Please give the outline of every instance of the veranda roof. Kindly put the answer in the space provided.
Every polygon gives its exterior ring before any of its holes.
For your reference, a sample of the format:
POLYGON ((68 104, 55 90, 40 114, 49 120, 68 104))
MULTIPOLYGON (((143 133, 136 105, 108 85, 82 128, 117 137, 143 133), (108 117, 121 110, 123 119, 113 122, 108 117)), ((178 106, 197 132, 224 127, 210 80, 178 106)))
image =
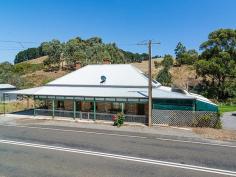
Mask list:
MULTIPOLYGON (((80 87, 60 86, 42 86, 44 87, 39 87, 28 89, 20 90, 16 91, 6 92, 7 94, 28 95, 50 96, 60 96, 75 97, 79 96, 80 97, 107 97, 128 98, 148 98, 148 92, 147 88, 121 88, 99 87, 80 87)), ((180 99, 193 99, 193 97, 189 96, 179 93, 170 92, 157 88, 153 88, 153 98, 159 98, 180 99)))
POLYGON ((17 88, 15 86, 8 84, 0 84, 0 90, 8 89, 12 89, 17 88))

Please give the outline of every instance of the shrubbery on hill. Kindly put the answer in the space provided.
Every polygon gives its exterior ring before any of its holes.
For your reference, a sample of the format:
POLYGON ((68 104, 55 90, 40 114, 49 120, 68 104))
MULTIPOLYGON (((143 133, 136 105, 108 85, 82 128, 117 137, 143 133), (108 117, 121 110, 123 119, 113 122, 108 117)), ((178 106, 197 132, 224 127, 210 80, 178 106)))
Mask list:
POLYGON ((26 50, 19 52, 16 56, 14 62, 15 64, 21 62, 31 60, 43 56, 47 55, 49 56, 45 64, 49 67, 53 66, 60 64, 60 60, 65 60, 67 63, 72 65, 79 61, 82 65, 87 64, 97 63, 101 63, 104 57, 108 57, 111 61, 111 63, 121 63, 138 62, 147 59, 148 55, 144 53, 142 54, 125 51, 117 47, 116 43, 109 43, 107 44, 103 43, 102 39, 98 37, 93 37, 86 40, 81 39, 79 36, 75 38, 71 39, 66 42, 61 42, 58 40, 53 40, 48 42, 44 42, 37 48, 30 48, 26 50))

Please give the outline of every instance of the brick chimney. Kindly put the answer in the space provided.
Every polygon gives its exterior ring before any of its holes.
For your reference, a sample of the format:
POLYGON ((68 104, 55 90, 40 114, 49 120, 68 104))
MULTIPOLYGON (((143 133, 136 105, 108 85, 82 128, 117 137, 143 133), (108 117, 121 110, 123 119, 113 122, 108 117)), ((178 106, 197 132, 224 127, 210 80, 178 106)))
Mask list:
POLYGON ((103 64, 111 64, 111 62, 109 58, 104 58, 103 60, 103 64))

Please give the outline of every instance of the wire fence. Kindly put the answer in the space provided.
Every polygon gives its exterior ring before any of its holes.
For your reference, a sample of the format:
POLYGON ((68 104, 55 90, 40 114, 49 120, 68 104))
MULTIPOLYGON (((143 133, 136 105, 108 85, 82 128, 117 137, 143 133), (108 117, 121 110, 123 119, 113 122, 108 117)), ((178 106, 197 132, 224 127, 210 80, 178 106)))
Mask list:
POLYGON ((218 122, 218 114, 215 112, 197 111, 193 111, 169 110, 161 110, 153 109, 152 120, 152 124, 157 125, 159 124, 171 126, 180 126, 185 127, 183 126, 198 127, 215 127, 218 122))

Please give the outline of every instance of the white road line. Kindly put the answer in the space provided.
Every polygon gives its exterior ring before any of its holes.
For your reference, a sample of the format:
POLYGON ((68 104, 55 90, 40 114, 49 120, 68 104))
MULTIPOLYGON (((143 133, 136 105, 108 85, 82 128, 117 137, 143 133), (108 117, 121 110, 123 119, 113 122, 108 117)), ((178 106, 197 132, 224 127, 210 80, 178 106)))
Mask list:
MULTIPOLYGON (((148 137, 143 136, 139 136, 123 134, 104 133, 100 132, 90 131, 74 130, 62 129, 54 128, 38 127, 30 126, 18 125, 14 125, 0 124, 0 126, 13 127, 25 128, 32 129, 49 130, 55 131, 68 132, 80 133, 91 134, 102 135, 115 136, 122 137, 135 138, 148 139, 148 137)), ((161 138, 157 137, 154 139, 162 141, 178 142, 183 143, 197 144, 204 145, 215 146, 231 148, 236 148, 236 145, 223 144, 219 143, 212 143, 196 141, 182 140, 175 139, 161 138)))
POLYGON ((183 140, 173 139, 159 138, 155 138, 155 139, 163 141, 168 141, 179 142, 184 143, 199 144, 203 145, 218 146, 225 147, 236 148, 236 145, 231 145, 225 144, 213 143, 201 142, 195 141, 197 142, 193 141, 183 140))
POLYGON ((134 157, 130 156, 119 155, 115 154, 105 153, 93 151, 89 151, 77 149, 69 148, 54 146, 39 144, 29 143, 25 142, 21 142, 6 140, 0 140, 0 143, 4 144, 17 145, 17 146, 30 147, 43 149, 59 151, 66 152, 95 156, 109 158, 123 160, 143 163, 169 167, 185 169, 185 170, 189 170, 205 172, 209 173, 225 175, 232 176, 236 176, 236 171, 231 171, 213 168, 191 165, 176 163, 164 161, 155 160, 143 158, 134 157))

